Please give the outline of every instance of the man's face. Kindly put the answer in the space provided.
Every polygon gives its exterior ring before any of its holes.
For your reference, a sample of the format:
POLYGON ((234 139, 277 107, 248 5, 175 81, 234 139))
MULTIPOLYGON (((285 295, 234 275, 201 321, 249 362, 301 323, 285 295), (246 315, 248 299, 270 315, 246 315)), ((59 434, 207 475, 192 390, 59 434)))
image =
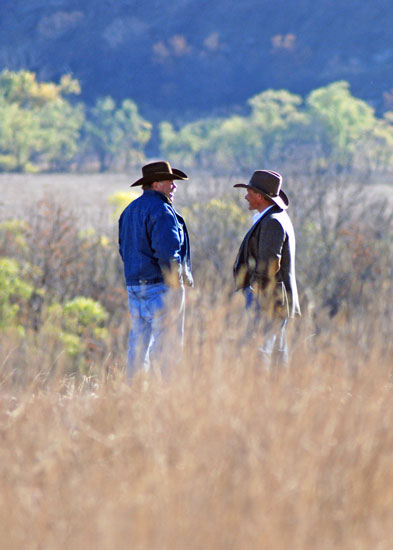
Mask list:
POLYGON ((165 181, 155 182, 154 187, 154 189, 166 195, 171 202, 173 201, 173 197, 177 187, 174 181, 170 180, 163 180, 165 181))
POLYGON ((249 204, 249 210, 256 210, 261 211, 262 207, 264 203, 263 198, 261 194, 256 192, 251 189, 247 189, 247 192, 245 196, 245 200, 247 200, 249 204))

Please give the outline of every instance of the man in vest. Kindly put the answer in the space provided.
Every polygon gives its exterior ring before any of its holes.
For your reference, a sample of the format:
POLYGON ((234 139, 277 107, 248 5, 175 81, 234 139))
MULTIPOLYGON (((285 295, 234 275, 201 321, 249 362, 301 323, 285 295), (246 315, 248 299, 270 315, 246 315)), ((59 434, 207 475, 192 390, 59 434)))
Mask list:
POLYGON ((249 204, 249 209, 257 211, 253 219, 253 224, 243 239, 234 266, 234 276, 237 289, 242 289, 245 295, 246 307, 252 316, 252 331, 259 330, 262 342, 260 349, 265 359, 267 366, 272 367, 288 363, 288 349, 286 335, 286 326, 289 318, 300 315, 300 311, 295 272, 295 235, 292 223, 286 211, 289 204, 288 197, 281 188, 282 178, 280 174, 269 170, 257 170, 253 174, 249 182, 233 185, 248 189, 245 198, 249 204))

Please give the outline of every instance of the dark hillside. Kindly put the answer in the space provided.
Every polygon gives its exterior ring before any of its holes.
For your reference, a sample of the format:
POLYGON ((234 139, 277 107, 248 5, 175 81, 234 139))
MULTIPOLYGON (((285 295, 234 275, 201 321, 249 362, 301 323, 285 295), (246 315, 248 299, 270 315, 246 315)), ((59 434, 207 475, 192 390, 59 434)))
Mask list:
POLYGON ((315 88, 340 79, 349 80, 353 94, 368 101, 381 111, 392 107, 385 94, 393 88, 393 13, 390 0, 301 0, 294 2, 283 0, 244 0, 235 4, 230 0, 174 0, 164 3, 154 0, 83 0, 2 0, 0 6, 0 69, 29 69, 36 72, 40 79, 57 80, 62 73, 71 72, 81 81, 84 100, 92 102, 97 96, 110 95, 118 99, 130 97, 137 102, 145 116, 155 119, 199 116, 204 113, 218 112, 243 104, 251 96, 267 88, 284 88, 303 95, 315 88))

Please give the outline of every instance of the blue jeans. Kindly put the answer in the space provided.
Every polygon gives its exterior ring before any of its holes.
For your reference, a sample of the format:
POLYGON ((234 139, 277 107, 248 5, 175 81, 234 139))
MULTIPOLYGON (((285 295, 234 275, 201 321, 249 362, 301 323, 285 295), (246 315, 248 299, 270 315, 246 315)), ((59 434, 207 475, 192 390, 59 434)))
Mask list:
POLYGON ((170 366, 180 360, 182 352, 184 331, 184 287, 176 288, 170 288, 162 283, 147 285, 137 285, 127 286, 129 309, 131 317, 131 329, 129 335, 129 345, 127 356, 126 374, 128 379, 132 378, 138 370, 143 368, 146 372, 150 370, 152 360, 159 365, 164 376, 169 373, 170 366))
POLYGON ((255 331, 261 332, 261 343, 259 350, 261 353, 266 367, 269 368, 277 366, 287 366, 289 359, 289 355, 286 334, 286 328, 288 319, 272 318, 265 319, 259 304, 255 296, 250 287, 247 287, 244 291, 246 312, 249 314, 247 330, 247 333, 255 334, 255 331))

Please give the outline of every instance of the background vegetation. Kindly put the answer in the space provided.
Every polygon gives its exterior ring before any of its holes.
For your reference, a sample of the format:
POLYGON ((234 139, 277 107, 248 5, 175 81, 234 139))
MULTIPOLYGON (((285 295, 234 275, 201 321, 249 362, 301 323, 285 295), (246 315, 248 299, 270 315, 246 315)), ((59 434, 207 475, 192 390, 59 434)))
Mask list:
POLYGON ((34 172, 47 170, 58 171, 76 170, 88 167, 92 161, 95 169, 103 170, 126 168, 133 162, 141 160, 143 147, 150 137, 151 125, 139 116, 136 104, 130 100, 124 100, 118 108, 110 97, 98 99, 96 105, 88 109, 82 104, 73 104, 66 96, 80 93, 79 83, 67 75, 63 76, 59 85, 53 83, 37 82, 35 74, 27 71, 13 72, 6 70, 0 74, 0 111, 3 123, 0 132, 0 169, 7 172, 16 171, 34 172))
MULTIPOLYGON (((163 121, 158 125, 160 154, 186 166, 219 170, 226 173, 243 173, 250 166, 276 164, 283 158, 306 164, 311 171, 326 170, 328 166, 341 169, 354 168, 364 173, 378 172, 383 175, 392 169, 393 135, 393 111, 386 111, 382 117, 376 116, 374 109, 365 102, 352 96, 347 82, 341 81, 313 91, 304 99, 285 90, 266 90, 248 100, 249 114, 205 118, 188 123, 177 129, 169 122, 163 121)), ((110 96, 98 99, 92 108, 66 97, 80 93, 79 82, 67 75, 63 76, 59 85, 49 82, 37 82, 35 74, 27 71, 13 72, 6 70, 0 74, 0 110, 3 122, 0 132, 0 169, 6 172, 69 171, 122 171, 142 161, 153 130, 152 124, 140 116, 137 105, 130 99, 126 99, 118 106, 110 96)))

